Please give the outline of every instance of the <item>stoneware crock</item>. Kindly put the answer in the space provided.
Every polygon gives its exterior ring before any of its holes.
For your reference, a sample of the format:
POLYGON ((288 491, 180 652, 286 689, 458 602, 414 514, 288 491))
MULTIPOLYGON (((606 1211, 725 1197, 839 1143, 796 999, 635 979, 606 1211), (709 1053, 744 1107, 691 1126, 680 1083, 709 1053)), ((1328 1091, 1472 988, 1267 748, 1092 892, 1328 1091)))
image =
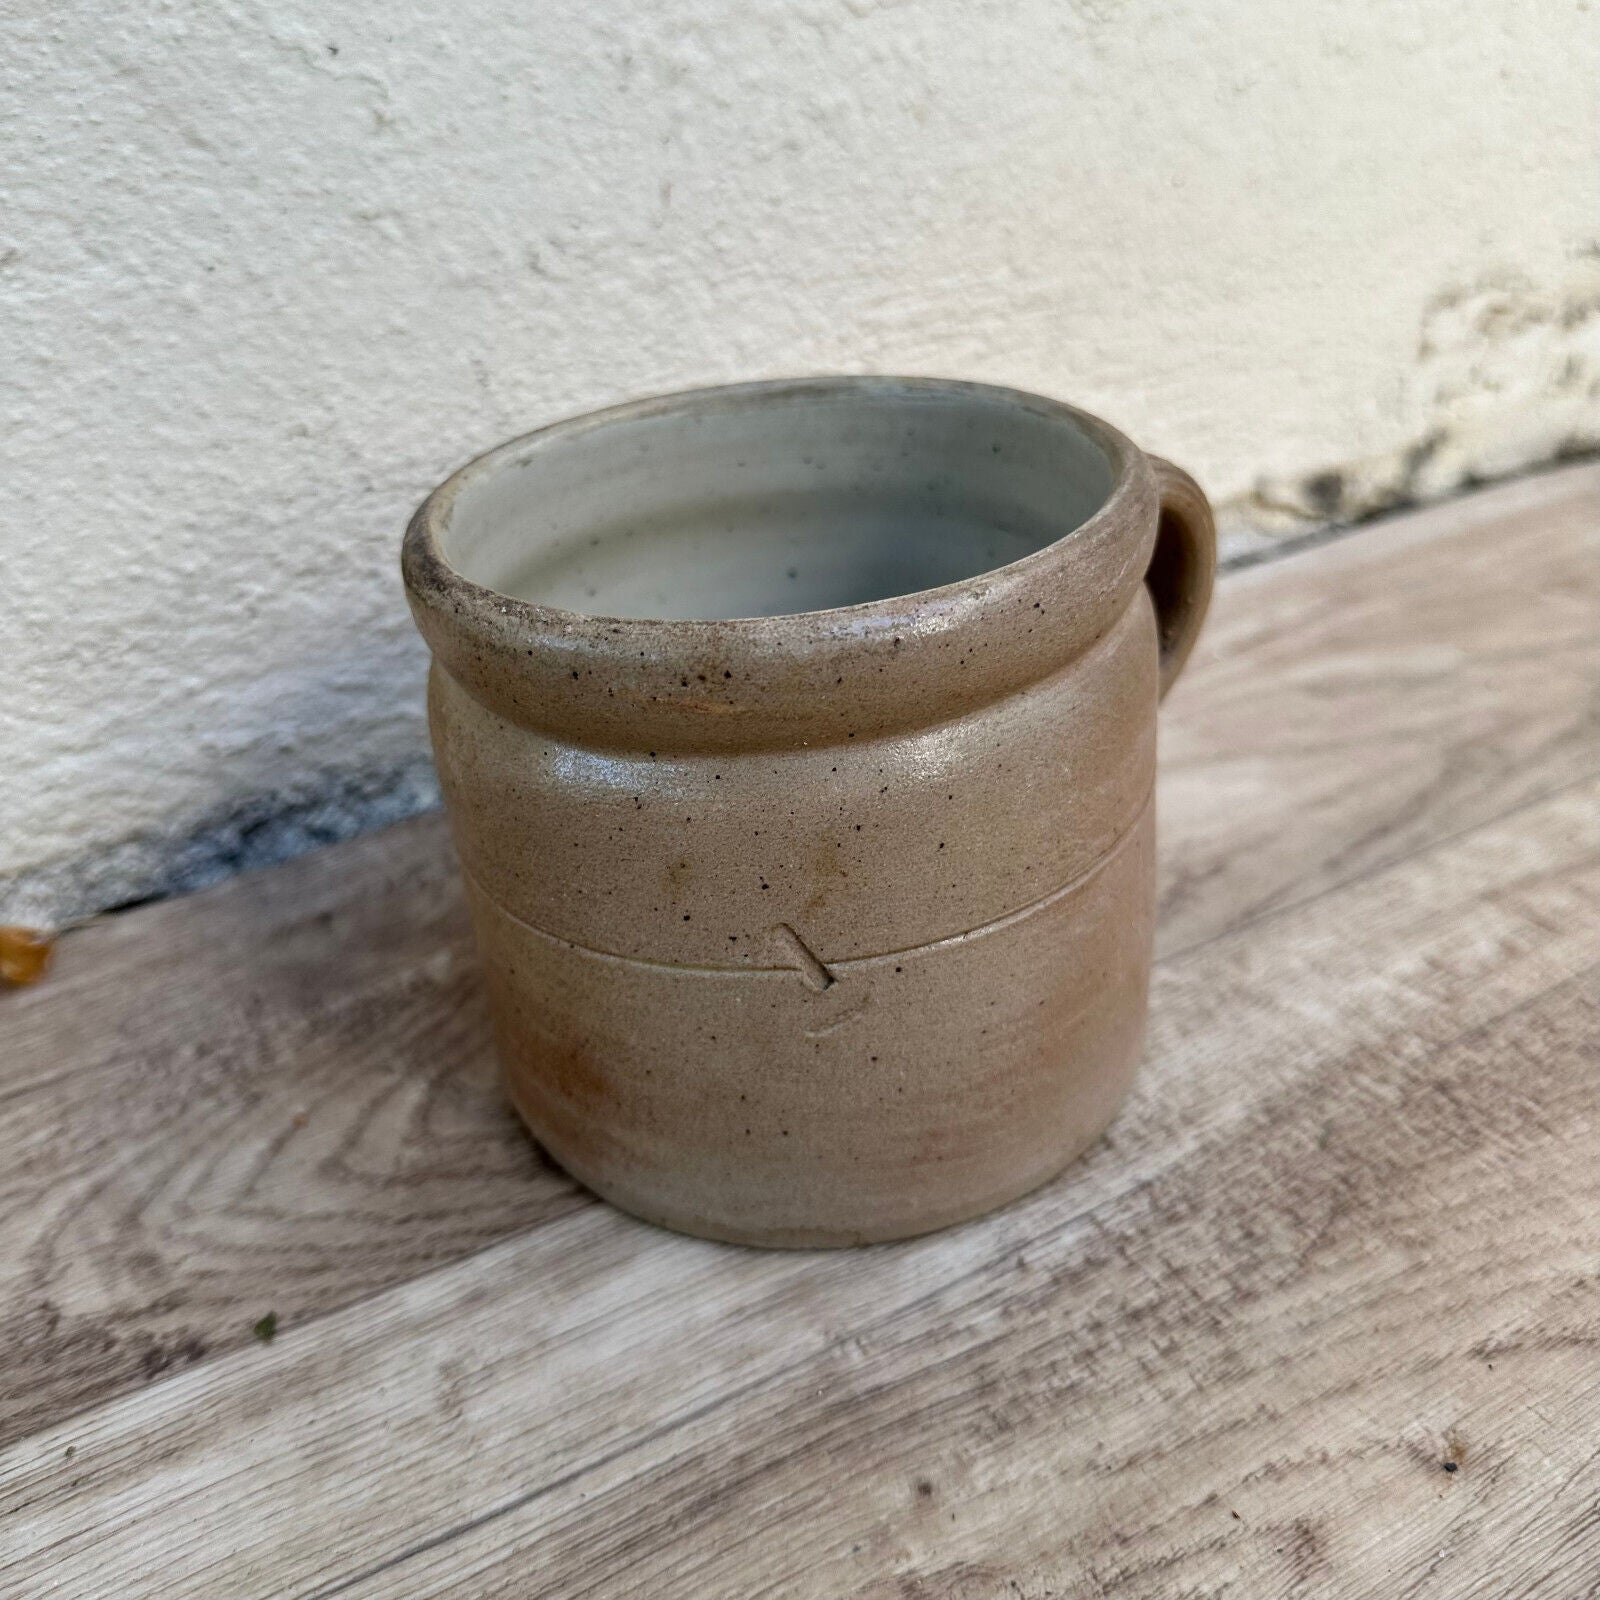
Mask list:
POLYGON ((1127 1090, 1141 1047, 1153 939, 1156 706, 1195 642, 1215 566, 1213 519, 1195 482, 1095 418, 1058 402, 1000 388, 923 379, 831 378, 746 385, 651 399, 549 427, 484 454, 434 491, 410 523, 402 560, 410 603, 433 654, 429 701, 433 746, 472 905, 510 1097, 536 1137, 576 1178, 632 1213, 691 1233, 767 1245, 832 1245, 891 1239, 965 1219, 1024 1193, 1059 1170, 1103 1130, 1127 1090))

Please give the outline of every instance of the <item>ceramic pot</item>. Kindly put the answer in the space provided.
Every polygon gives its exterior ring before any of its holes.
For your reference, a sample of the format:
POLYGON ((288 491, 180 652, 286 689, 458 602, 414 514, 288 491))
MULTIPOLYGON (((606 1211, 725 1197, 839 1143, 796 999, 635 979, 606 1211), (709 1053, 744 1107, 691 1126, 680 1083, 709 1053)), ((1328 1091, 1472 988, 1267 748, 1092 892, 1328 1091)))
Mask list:
POLYGON ((647 400, 547 428, 485 454, 434 491, 410 523, 402 561, 411 607, 434 655, 428 707, 435 753, 475 920, 510 1097, 536 1137, 575 1178, 634 1214, 692 1233, 769 1246, 881 1241, 942 1226, 1011 1200, 1057 1172, 1103 1130, 1127 1090, 1140 1051, 1153 939, 1156 706, 1195 641, 1213 584, 1214 524, 1198 486, 1097 419, 1057 402, 995 387, 912 379, 836 378, 739 386, 647 400))

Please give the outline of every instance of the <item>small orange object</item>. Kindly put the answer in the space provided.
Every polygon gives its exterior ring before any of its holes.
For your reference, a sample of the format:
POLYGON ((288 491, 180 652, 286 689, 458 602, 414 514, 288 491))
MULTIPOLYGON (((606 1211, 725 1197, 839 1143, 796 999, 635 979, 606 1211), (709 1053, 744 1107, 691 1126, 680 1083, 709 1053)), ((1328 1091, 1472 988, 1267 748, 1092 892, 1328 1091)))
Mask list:
POLYGON ((34 983, 44 976, 52 960, 55 944, 54 937, 41 931, 17 926, 0 926, 0 982, 10 985, 25 985, 34 983))

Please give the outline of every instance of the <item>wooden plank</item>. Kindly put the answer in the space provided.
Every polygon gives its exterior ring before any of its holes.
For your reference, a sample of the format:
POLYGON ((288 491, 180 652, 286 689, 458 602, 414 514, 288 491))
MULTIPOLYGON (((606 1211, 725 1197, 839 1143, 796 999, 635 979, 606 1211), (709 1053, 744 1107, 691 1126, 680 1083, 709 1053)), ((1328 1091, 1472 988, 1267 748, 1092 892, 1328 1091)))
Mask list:
MULTIPOLYGON (((588 1202, 528 1144, 496 1095, 482 995, 442 821, 427 818, 195 896, 109 919, 66 940, 50 982, 0 997, 0 1345, 0 1442, 197 1360, 239 1348, 267 1310, 287 1327, 588 1202)), ((1567 782, 1595 758, 1594 684, 1583 650, 1600 580, 1595 553, 1600 468, 1583 467, 1488 492, 1223 583, 1210 632, 1163 728, 1163 946, 1174 950, 1567 782)))
MULTIPOLYGON (((111 919, 68 940, 50 983, 0 999, 0 1438, 20 1436, 199 1361, 240 1349, 263 1311, 278 1311, 287 1343, 297 1325, 524 1232, 591 1206, 562 1176, 544 1167, 492 1092, 485 1019, 449 855, 437 819, 426 819, 210 893, 111 919)), ((1595 688, 1588 665, 1599 565, 1594 560, 1598 469, 1582 468, 1494 491, 1224 583, 1211 637, 1163 728, 1164 948, 1177 953, 1276 913, 1561 787, 1596 763, 1595 688)), ((1108 1201, 1105 1172, 1136 1185, 1195 1145, 1169 1066, 1165 1100, 1142 1096, 1068 1191, 1082 1210, 1108 1201)), ((782 1300, 850 1270, 834 1264, 788 1277, 771 1265, 778 1301, 750 1338, 793 1355, 807 1348, 782 1300)), ((614 1261, 616 1219, 601 1211, 574 1237, 561 1222, 535 1256, 541 1273, 563 1249, 614 1261)), ((1220 1048, 1209 1069, 1227 1079, 1237 1070, 1226 1025, 1200 1011, 1179 1055, 1220 1048)), ((962 1231, 911 1263, 934 1281, 960 1269, 962 1231)), ((669 1252, 623 1286, 649 1294, 677 1259, 669 1252)), ((1295 1028, 1327 1024, 1317 1009, 1289 1020, 1278 1049, 1299 1049, 1295 1028)), ((1366 1002, 1382 1013, 1391 976, 1378 966, 1366 1002)), ((1163 1012, 1158 1006, 1150 1060, 1161 1061, 1163 1012)), ((1352 1029, 1363 1012, 1341 1007, 1338 1025, 1352 1029)), ((602 1411, 609 1391, 577 1387, 602 1411)))
MULTIPOLYGON (((109 919, 66 940, 50 981, 0 1000, 0 1409, 0 1442, 192 1362, 241 1347, 267 1310, 288 1327, 589 1202, 535 1153, 489 1086, 494 1074, 479 982, 442 821, 428 817, 203 894, 109 919)), ((1210 630, 1162 729, 1163 948, 1178 950, 1559 786, 1596 765, 1595 686, 1587 655, 1599 581, 1600 468, 1585 466, 1503 487, 1223 582, 1210 630)))
POLYGON ((823 1596, 1252 1593, 1455 1594, 1496 1571, 1506 1593, 1576 1593, 1600 1560, 1586 1515, 1599 1413, 1593 989, 1600 914, 1600 783, 1591 780, 1166 961, 1157 978, 1149 1069, 1113 1136, 1070 1179, 980 1223, 907 1245, 821 1256, 752 1253, 671 1237, 592 1206, 237 1356, 184 1372, 12 1446, 0 1459, 0 1586, 83 1596, 145 1594, 823 1596))
POLYGON ((528 1141, 498 1092, 480 984, 457 880, 434 818, 191 899, 167 902, 97 925, 65 943, 59 984, 0 998, 7 1017, 0 1063, 0 1439, 16 1436, 84 1404, 249 1341, 253 1324, 270 1311, 287 1323, 385 1287, 589 1200, 528 1141))
MULTIPOLYGON (((1600 1045, 1590 972, 1443 1054, 1401 1090, 1401 1128, 1372 1113, 1333 1115, 1315 1130, 1332 1196, 1284 1184, 1278 1164, 1246 1174, 1224 1204, 1193 1203, 1193 1172, 1165 1175, 1127 1216, 1101 1220, 1073 1260, 1029 1239, 1013 1283, 908 1309, 864 1332, 862 1358, 832 1350, 674 1434, 671 1447, 483 1517, 459 1535, 315 1594, 512 1597, 526 1594, 708 1596, 1208 1594, 1418 1595, 1584 1593, 1600 1578, 1597 1328, 1592 1302, 1596 1190, 1570 1146, 1553 1171, 1538 1128, 1512 1129, 1479 1101, 1463 1108, 1438 1091, 1510 1055, 1558 1114, 1580 1112, 1585 1095, 1575 1074, 1553 1081, 1538 1065, 1600 1045), (1471 1184, 1476 1224, 1504 1233, 1462 1250, 1448 1221, 1461 1181, 1471 1184), (1338 1205, 1374 1183, 1389 1188, 1382 1206, 1338 1205)), ((1263 1137, 1283 1127, 1270 1101, 1249 1131, 1263 1137)))
POLYGON ((1384 524, 1287 562, 1228 575, 1192 673, 1175 690, 1161 729, 1162 891, 1159 949, 1183 949, 1259 913, 1381 865, 1594 771, 1600 758, 1600 675, 1595 670, 1596 617, 1600 614, 1600 466, 1585 466, 1511 484, 1384 524))

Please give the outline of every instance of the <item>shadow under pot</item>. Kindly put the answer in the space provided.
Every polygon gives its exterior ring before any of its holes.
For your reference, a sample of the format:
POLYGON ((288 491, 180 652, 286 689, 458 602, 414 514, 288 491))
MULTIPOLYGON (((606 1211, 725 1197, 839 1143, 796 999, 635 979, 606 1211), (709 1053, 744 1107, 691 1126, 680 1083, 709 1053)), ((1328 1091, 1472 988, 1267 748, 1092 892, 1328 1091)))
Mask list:
POLYGON ((454 474, 417 511, 403 547, 407 595, 434 657, 428 697, 433 746, 472 905, 510 1097, 538 1140, 577 1179, 632 1213, 686 1232, 764 1245, 840 1245, 909 1236, 985 1212, 1049 1179, 1100 1133, 1125 1095, 1141 1049, 1153 939, 1155 709, 1195 641, 1215 566, 1212 516, 1194 481, 1093 417, 1052 400, 981 385, 888 377, 749 384, 649 400, 560 424, 501 446, 454 474))

